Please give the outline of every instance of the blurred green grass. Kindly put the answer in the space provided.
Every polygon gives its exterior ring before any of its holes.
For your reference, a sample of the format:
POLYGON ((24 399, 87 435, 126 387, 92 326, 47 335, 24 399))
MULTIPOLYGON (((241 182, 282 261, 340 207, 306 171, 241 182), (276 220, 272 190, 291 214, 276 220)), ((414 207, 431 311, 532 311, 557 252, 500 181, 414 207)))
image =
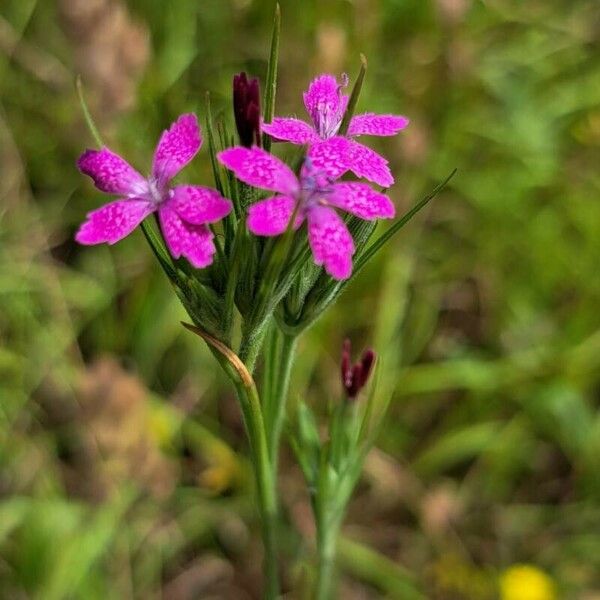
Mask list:
MULTIPOLYGON (((551 574, 564 598, 593 598, 600 588, 600 489, 597 476, 600 451, 600 279, 597 274, 600 255, 600 8, 595 1, 366 0, 298 3, 284 0, 277 113, 302 115, 301 92, 314 74, 324 71, 358 73, 358 52, 366 53, 370 67, 358 110, 403 112, 412 124, 399 138, 373 141, 390 158, 397 182, 390 195, 402 211, 454 167, 460 168, 451 185, 303 338, 292 391, 317 403, 337 392, 337 359, 343 336, 377 347, 384 363, 381 385, 396 392, 392 409, 349 516, 346 535, 382 556, 348 545, 342 557, 344 596, 404 598, 409 585, 430 598, 494 598, 496 576, 512 563, 531 563, 551 574)), ((241 69, 264 78, 273 4, 248 0, 95 2, 4 0, 0 8, 0 567, 0 596, 10 598, 190 598, 202 593, 234 598, 255 597, 259 583, 254 556, 258 549, 239 418, 227 386, 207 351, 178 325, 184 315, 138 232, 115 247, 78 248, 71 239, 80 220, 102 199, 75 170, 74 161, 89 140, 72 85, 80 72, 106 138, 143 171, 160 131, 181 112, 194 109, 203 120, 205 91, 210 91, 215 113, 229 116, 231 76, 241 69)), ((286 457, 281 481, 289 520, 308 536, 310 529, 296 471, 286 457)), ((287 587, 301 589, 311 550, 289 531, 287 587)), ((185 173, 187 181, 209 182, 210 166, 203 151, 185 173)))

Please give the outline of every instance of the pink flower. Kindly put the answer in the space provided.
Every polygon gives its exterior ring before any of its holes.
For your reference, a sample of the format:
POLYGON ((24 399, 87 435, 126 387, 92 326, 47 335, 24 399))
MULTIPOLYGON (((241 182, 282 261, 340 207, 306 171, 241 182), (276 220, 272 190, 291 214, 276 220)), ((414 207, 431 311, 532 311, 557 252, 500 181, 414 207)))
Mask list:
POLYGON ((363 177, 384 187, 389 187, 394 181, 386 159, 369 148, 357 142, 352 138, 362 135, 389 136, 394 135, 407 126, 409 121, 406 117, 395 115, 377 115, 373 113, 365 113, 354 116, 350 122, 346 136, 337 135, 349 100, 348 95, 342 93, 342 88, 348 83, 346 79, 339 85, 334 76, 323 74, 312 81, 308 89, 303 95, 305 107, 312 120, 312 126, 299 119, 276 117, 270 124, 263 124, 262 130, 276 139, 309 146, 308 154, 315 168, 322 168, 330 177, 337 178, 349 170, 359 177, 363 177))
POLYGON ((235 173, 236 177, 249 185, 276 192, 273 196, 249 206, 248 227, 254 234, 265 236, 277 236, 285 231, 297 205, 294 227, 298 228, 307 219, 309 242, 316 265, 325 265, 326 271, 333 277, 340 280, 348 278, 352 271, 352 256, 355 250, 353 240, 344 222, 334 209, 339 208, 363 219, 390 218, 395 215, 395 208, 387 196, 373 190, 368 184, 353 182, 334 183, 323 171, 315 168, 310 159, 307 159, 298 178, 288 166, 275 156, 257 147, 249 149, 237 145, 218 154, 219 161, 235 173))
POLYGON ((183 114, 163 133, 155 151, 151 175, 146 179, 119 156, 107 148, 99 150, 86 150, 76 162, 80 171, 92 178, 96 187, 104 192, 121 197, 89 213, 75 236, 79 243, 89 245, 103 243, 113 244, 125 237, 150 214, 157 211, 162 232, 173 258, 185 257, 194 267, 201 268, 210 265, 215 251, 212 233, 207 224, 220 220, 231 211, 231 203, 212 188, 188 185, 170 186, 170 181, 197 153, 202 143, 200 131, 196 116, 192 114, 183 114))

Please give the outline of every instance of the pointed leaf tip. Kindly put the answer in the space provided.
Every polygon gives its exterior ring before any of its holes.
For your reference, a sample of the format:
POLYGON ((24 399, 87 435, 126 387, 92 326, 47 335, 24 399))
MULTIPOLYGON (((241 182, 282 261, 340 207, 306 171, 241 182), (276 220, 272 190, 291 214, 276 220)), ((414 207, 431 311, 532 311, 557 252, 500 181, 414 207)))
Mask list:
POLYGON ((354 114, 358 101, 363 83, 367 68, 367 60, 364 54, 360 53, 360 57, 361 65, 359 73, 353 87, 342 122, 339 129, 339 135, 346 135, 352 118, 354 114))
POLYGON ((104 144, 98 129, 94 121, 86 101, 85 99, 83 85, 81 76, 79 73, 76 77, 75 82, 76 89, 80 105, 85 120, 89 130, 98 148, 102 148, 104 144))

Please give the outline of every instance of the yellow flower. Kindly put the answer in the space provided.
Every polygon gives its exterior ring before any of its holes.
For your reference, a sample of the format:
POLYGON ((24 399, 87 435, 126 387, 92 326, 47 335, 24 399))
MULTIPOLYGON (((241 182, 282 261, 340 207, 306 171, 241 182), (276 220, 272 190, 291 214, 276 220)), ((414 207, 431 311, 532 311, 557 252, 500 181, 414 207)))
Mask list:
POLYGON ((554 584, 551 578, 545 573, 536 567, 529 565, 514 565, 507 569, 500 577, 500 582, 501 600, 556 600, 557 597, 554 584))

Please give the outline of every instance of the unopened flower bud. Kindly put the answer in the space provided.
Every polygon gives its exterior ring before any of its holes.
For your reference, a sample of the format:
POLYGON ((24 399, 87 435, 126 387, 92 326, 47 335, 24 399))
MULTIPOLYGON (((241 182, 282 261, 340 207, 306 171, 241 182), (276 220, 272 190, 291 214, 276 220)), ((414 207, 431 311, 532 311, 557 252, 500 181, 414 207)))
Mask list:
POLYGON ((261 117, 260 108, 260 92, 258 79, 254 78, 249 81, 245 72, 242 72, 234 76, 233 83, 233 104, 235 121, 241 145, 250 148, 255 144, 260 147, 260 121, 261 117))
POLYGON ((376 356, 374 351, 370 349, 365 350, 357 363, 352 364, 351 359, 351 343, 349 339, 345 339, 343 346, 341 361, 341 373, 342 385, 345 391, 347 398, 352 399, 356 398, 361 389, 366 385, 374 364, 376 356))

